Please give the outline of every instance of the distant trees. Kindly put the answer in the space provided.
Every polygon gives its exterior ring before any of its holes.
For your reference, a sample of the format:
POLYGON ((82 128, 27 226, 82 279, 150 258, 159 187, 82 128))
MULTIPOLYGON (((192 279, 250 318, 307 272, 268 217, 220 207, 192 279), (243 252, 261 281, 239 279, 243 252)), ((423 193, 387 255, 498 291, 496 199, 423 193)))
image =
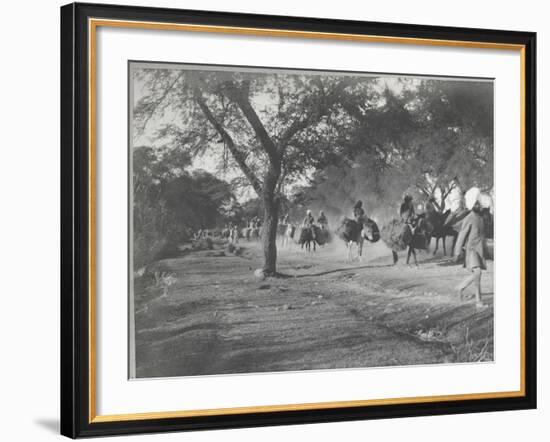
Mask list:
POLYGON ((134 241, 134 268, 137 269, 157 258, 171 253, 180 242, 187 239, 193 229, 213 227, 227 216, 225 209, 231 206, 235 199, 229 184, 202 170, 190 172, 185 169, 190 165, 189 158, 185 153, 171 150, 159 150, 149 147, 141 146, 134 149, 133 160, 133 219, 134 241))

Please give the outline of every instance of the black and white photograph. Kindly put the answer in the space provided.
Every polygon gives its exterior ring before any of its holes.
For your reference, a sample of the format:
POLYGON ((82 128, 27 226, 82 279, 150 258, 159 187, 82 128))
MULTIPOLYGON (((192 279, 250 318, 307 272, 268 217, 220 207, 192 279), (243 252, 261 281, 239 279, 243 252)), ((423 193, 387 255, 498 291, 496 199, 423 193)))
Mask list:
POLYGON ((460 78, 381 73, 321 71, 129 61, 129 104, 130 346, 129 377, 140 378, 465 363, 493 362, 493 244, 494 209, 493 155, 494 81, 489 78, 460 78))

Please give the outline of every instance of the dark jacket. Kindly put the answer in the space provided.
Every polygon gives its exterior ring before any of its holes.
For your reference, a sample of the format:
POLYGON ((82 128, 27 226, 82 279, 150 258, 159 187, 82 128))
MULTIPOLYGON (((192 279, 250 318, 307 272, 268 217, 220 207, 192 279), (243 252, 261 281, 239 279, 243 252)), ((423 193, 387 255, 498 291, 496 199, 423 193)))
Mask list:
POLYGON ((362 220, 365 215, 365 212, 363 208, 361 207, 354 207, 353 211, 354 217, 357 220, 362 220))

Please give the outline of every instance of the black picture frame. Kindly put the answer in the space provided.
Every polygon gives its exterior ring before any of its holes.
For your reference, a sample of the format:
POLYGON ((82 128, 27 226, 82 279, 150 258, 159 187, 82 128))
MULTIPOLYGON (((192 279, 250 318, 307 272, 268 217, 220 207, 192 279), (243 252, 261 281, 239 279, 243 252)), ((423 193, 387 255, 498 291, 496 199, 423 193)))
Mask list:
POLYGON ((72 3, 61 8, 61 324, 61 434, 72 438, 124 434, 229 428, 433 415, 536 408, 536 122, 536 33, 525 32, 321 19, 173 9, 72 3), (89 136, 88 64, 89 60, 89 18, 97 18, 168 23, 180 23, 262 29, 275 29, 325 33, 366 35, 520 45, 524 46, 524 97, 525 191, 524 214, 525 224, 524 289, 525 293, 524 396, 381 405, 251 413, 213 416, 158 418, 97 422, 90 421, 90 344, 89 267, 90 246, 88 234, 90 223, 89 153, 87 148, 89 136))

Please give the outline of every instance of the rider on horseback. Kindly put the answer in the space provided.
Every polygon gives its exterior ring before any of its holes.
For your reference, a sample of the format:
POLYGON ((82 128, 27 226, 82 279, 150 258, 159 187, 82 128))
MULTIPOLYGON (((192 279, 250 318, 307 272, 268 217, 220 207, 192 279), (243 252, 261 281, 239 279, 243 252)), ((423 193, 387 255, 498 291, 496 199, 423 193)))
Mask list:
POLYGON ((323 211, 321 210, 318 217, 317 222, 320 225, 321 229, 325 229, 328 228, 328 221, 323 211))
POLYGON ((436 205, 436 200, 434 196, 431 196, 428 200, 428 201, 425 205, 425 209, 428 216, 432 215, 433 213, 437 212, 436 205))
POLYGON ((405 195, 403 203, 401 204, 399 213, 401 218, 404 223, 409 225, 413 229, 416 223, 416 214, 414 209, 414 205, 412 196, 408 195, 405 195))
POLYGON ((307 209, 306 216, 303 221, 302 226, 304 228, 309 228, 311 231, 313 240, 315 240, 315 220, 312 214, 311 210, 307 209))
POLYGON ((365 211, 362 206, 363 204, 361 200, 358 200, 353 209, 353 215, 355 220, 360 226, 362 229, 364 222, 365 222, 367 218, 365 212, 365 211))
POLYGON ((305 227, 311 227, 315 224, 315 220, 312 214, 311 210, 308 209, 306 213, 306 216, 303 221, 302 226, 305 227))

